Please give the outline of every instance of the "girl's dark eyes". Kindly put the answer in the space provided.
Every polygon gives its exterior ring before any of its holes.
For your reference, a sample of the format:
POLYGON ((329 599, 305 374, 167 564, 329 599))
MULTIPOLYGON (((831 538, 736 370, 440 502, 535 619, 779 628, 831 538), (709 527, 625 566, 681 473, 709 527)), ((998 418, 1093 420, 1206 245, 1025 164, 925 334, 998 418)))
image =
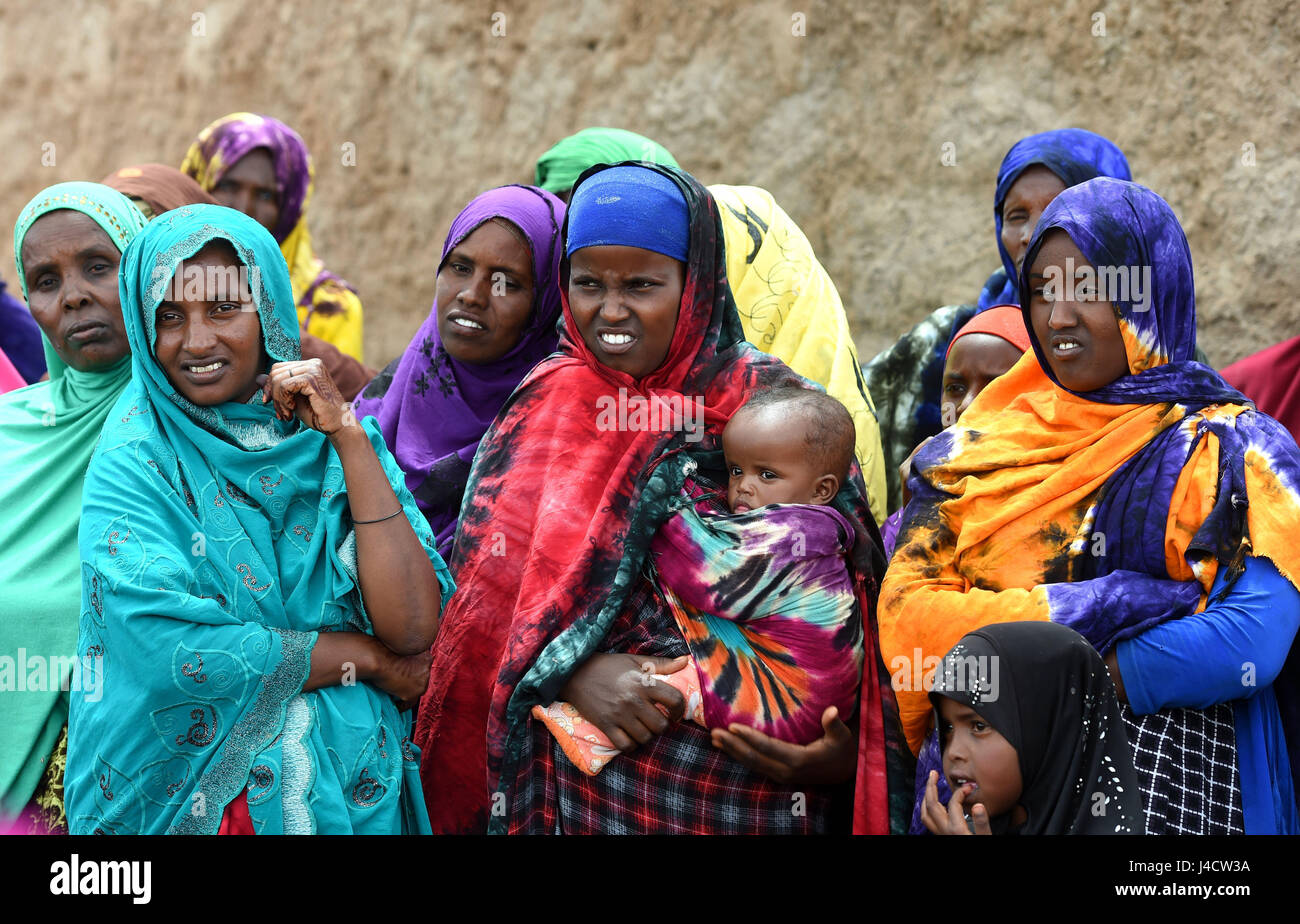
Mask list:
POLYGON ((760 477, 764 480, 770 480, 780 477, 775 473, 768 470, 764 470, 760 473, 760 477))
POLYGON ((738 477, 742 474, 739 466, 729 466, 728 470, 730 477, 738 477))
POLYGON ((957 383, 953 383, 945 386, 945 393, 957 396, 964 395, 968 388, 963 384, 957 383))
POLYGON ((972 722, 972 729, 977 732, 985 731, 988 727, 987 723, 977 720, 972 722))

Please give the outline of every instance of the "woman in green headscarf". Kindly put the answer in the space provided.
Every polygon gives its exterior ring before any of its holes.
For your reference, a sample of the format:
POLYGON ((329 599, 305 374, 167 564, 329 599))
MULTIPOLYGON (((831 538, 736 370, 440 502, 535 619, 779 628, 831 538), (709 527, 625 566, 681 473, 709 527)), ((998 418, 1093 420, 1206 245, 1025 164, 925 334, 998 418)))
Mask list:
POLYGON ((64 828, 62 789, 69 693, 64 687, 90 678, 73 669, 80 596, 80 566, 76 541, 85 471, 104 422, 130 377, 129 349, 121 315, 117 281, 120 253, 146 222, 136 207, 122 194, 96 183, 61 183, 43 190, 21 211, 13 236, 19 283, 42 332, 50 379, 0 397, 0 634, 0 817, 24 816, 21 828, 42 832, 64 828))
POLYGON ((298 321, 286 264, 272 235, 256 221, 227 207, 204 205, 176 209, 156 218, 123 254, 119 293, 131 354, 131 381, 111 412, 86 477, 80 532, 82 596, 78 657, 92 659, 104 681, 97 694, 72 697, 67 773, 67 812, 72 833, 412 833, 428 831, 408 715, 400 710, 424 691, 441 604, 454 588, 428 525, 372 418, 359 423, 320 360, 301 360, 298 321))
POLYGON ((567 203, 574 184, 585 170, 598 163, 617 163, 628 160, 640 160, 676 168, 680 166, 667 149, 651 139, 627 130, 603 127, 589 127, 563 139, 541 156, 537 162, 535 185, 553 193, 567 203))

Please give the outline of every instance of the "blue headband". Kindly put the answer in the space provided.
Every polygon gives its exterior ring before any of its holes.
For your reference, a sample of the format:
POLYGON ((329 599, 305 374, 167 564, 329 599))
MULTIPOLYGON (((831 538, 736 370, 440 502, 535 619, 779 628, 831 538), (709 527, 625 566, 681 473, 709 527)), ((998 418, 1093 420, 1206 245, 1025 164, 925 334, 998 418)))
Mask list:
POLYGON ((583 247, 609 245, 630 246, 653 251, 686 263, 690 241, 688 208, 685 198, 672 179, 653 170, 638 166, 616 166, 595 174, 578 186, 569 205, 566 257, 583 247))

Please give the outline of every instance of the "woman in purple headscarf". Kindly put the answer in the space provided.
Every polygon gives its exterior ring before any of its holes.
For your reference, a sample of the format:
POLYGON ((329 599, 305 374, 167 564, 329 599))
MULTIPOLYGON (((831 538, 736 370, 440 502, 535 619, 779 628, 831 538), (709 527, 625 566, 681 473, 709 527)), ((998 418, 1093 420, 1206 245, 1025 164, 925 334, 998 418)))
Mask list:
POLYGON ((509 396, 532 367, 556 349, 560 299, 558 284, 559 236, 566 212, 563 202, 550 193, 532 186, 512 185, 489 190, 471 201, 452 223, 442 251, 433 311, 402 354, 366 388, 355 404, 358 416, 375 415, 386 441, 406 475, 407 484, 436 534, 439 553, 449 558, 470 465, 482 437, 509 396))
POLYGON ((1116 684, 1143 797, 1146 833, 1300 833, 1295 794, 1300 787, 1300 658, 1292 652, 1300 621, 1300 448, 1280 424, 1263 414, 1194 355, 1196 322, 1192 260, 1185 234, 1168 203, 1146 187, 1098 177, 1060 193, 1041 215, 1023 258, 1018 292, 1033 351, 981 392, 959 421, 917 453, 897 548, 880 590, 881 651, 901 685, 897 702, 910 745, 922 746, 934 704, 899 668, 946 651, 969 631, 994 623, 1047 619, 1078 631, 1101 652, 1116 684))

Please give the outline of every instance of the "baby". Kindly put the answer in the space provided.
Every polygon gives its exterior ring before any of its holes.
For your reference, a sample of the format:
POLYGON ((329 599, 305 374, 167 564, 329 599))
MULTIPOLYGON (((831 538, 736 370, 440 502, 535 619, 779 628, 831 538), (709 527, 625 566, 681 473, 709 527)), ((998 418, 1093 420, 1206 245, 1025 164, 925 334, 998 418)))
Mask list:
POLYGON ((733 513, 743 513, 771 504, 828 505, 846 480, 854 458, 855 428, 848 410, 837 400, 824 393, 788 386, 760 392, 735 413, 722 433, 723 452, 728 475, 727 503, 733 513))
MULTIPOLYGON (((675 673, 660 676, 647 671, 646 683, 668 682, 684 694, 687 717, 711 729, 741 723, 780 740, 804 745, 822 735, 821 715, 832 704, 846 717, 853 712, 863 659, 861 609, 846 557, 856 538, 852 525, 831 503, 850 473, 855 443, 854 423, 842 404, 821 392, 792 387, 761 391, 735 413, 721 435, 728 479, 725 508, 718 492, 708 492, 688 479, 679 511, 659 528, 651 544, 649 571, 690 650, 690 664, 675 673)), ((593 775, 619 753, 606 736, 566 702, 532 709, 554 734, 564 753, 585 773, 593 775)))

